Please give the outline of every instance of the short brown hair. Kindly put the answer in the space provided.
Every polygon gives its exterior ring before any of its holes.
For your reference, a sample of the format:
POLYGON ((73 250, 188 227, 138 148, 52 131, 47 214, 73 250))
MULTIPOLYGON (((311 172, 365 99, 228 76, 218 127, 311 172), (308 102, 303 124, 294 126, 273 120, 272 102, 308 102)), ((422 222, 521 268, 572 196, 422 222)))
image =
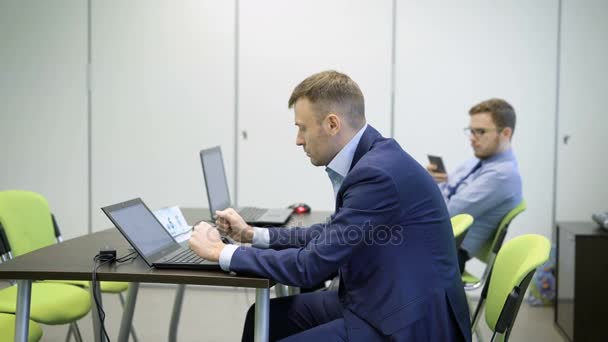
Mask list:
POLYGON ((311 75, 295 87, 288 101, 288 108, 292 108, 299 99, 305 97, 314 105, 319 122, 323 119, 330 113, 334 111, 341 113, 352 127, 359 127, 363 125, 365 121, 364 97, 358 85, 351 78, 344 74, 333 70, 328 70, 311 75))
POLYGON ((469 115, 473 115, 486 112, 490 113, 494 122, 499 129, 503 129, 509 126, 514 133, 516 121, 516 115, 513 107, 509 103, 502 99, 497 98, 493 98, 481 102, 472 107, 469 111, 469 115))

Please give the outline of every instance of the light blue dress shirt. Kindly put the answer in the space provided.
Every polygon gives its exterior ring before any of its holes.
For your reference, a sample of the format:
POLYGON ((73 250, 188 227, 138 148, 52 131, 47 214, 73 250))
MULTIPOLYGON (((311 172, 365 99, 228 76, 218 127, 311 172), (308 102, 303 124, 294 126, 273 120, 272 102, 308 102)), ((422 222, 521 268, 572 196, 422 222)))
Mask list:
POLYGON ((522 184, 517 161, 511 149, 480 161, 482 166, 466 177, 480 160, 475 157, 467 161, 453 172, 449 174, 448 182, 439 184, 448 208, 450 216, 465 213, 474 216, 474 223, 469 229, 462 243, 461 248, 465 249, 470 256, 475 256, 487 240, 493 237, 496 229, 501 219, 522 201, 522 184), (466 178, 458 187, 457 191, 448 199, 449 189, 456 186, 465 176, 466 178))
MULTIPOLYGON (((325 169, 331 181, 335 199, 344 179, 350 168, 358 145, 362 136, 368 125, 366 123, 336 155, 330 162, 325 169)), ((270 235, 268 229, 264 228, 254 227, 254 231, 252 243, 252 247, 263 248, 268 248, 270 244, 270 235)), ((221 269, 229 273, 229 268, 232 257, 239 245, 229 245, 224 248, 220 254, 219 262, 221 269)))

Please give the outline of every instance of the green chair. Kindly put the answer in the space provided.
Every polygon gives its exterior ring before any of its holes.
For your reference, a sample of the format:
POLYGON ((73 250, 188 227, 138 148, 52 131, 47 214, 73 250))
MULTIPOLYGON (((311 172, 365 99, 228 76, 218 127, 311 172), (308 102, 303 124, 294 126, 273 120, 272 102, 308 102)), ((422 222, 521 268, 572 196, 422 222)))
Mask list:
POLYGON ((523 201, 505 215, 499 223, 493 239, 487 242, 474 257, 478 259, 486 264, 484 271, 480 279, 465 270, 462 276, 465 290, 469 291, 474 290, 482 286, 486 281, 498 252, 502 246, 510 224, 514 218, 526 209, 526 203, 524 199, 523 201))
POLYGON ((464 238, 466 232, 470 227, 474 221, 474 217, 469 214, 464 213, 462 214, 458 214, 451 217, 451 223, 453 230, 454 237, 456 242, 456 245, 459 246, 464 238))
POLYGON ((473 332, 477 326, 482 310, 485 304, 485 317, 487 325, 493 333, 491 341, 507 341, 514 325, 516 317, 527 288, 537 268, 548 260, 550 252, 550 243, 547 238, 536 234, 527 234, 515 238, 505 243, 498 253, 489 278, 482 291, 481 297, 473 316, 472 323, 473 332))
MULTIPOLYGON (((5 260, 7 255, 17 257, 43 247, 56 243, 47 202, 42 196, 34 193, 22 191, 1 191, 0 196, 0 232, 4 232, 2 247, 2 259, 5 260)), ((30 318, 35 322, 52 325, 70 324, 68 332, 68 340, 74 334, 77 340, 82 340, 76 321, 85 316, 91 310, 91 299, 88 291, 72 285, 59 283, 33 282, 31 293, 30 318)), ((17 291, 16 285, 0 290, 0 312, 9 313, 16 313, 17 291)))
MULTIPOLYGON (((0 313, 0 342, 13 342, 15 333, 14 326, 15 328, 15 316, 11 314, 0 313)), ((39 341, 43 334, 42 330, 38 324, 30 320, 29 325, 28 342, 34 342, 39 341)))

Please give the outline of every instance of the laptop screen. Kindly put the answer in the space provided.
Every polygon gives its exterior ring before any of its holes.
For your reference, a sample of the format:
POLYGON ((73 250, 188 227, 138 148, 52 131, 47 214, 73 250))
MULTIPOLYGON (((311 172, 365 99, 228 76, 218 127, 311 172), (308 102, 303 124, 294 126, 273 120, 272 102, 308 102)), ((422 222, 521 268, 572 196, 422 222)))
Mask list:
POLYGON ((212 216, 215 216, 215 210, 223 210, 231 206, 229 191, 226 178, 222 156, 221 150, 219 146, 216 147, 200 151, 200 155, 207 192, 208 200, 212 216))
POLYGON ((141 201, 133 201, 131 205, 108 211, 106 213, 122 231, 139 251, 143 254, 144 258, 150 256, 164 248, 175 244, 174 240, 157 219, 141 201))

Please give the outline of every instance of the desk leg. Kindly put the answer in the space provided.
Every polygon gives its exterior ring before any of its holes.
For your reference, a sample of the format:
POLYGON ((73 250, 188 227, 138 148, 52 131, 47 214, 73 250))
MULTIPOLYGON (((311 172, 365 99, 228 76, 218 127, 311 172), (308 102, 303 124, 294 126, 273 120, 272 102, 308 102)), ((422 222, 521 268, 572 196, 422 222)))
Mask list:
POLYGON ((130 282, 127 294, 127 298, 125 306, 123 309, 123 314, 122 318, 118 337, 117 342, 128 342, 129 334, 130 330, 132 326, 132 321, 138 292, 139 286, 139 282, 130 282))
POLYGON ((28 340, 31 296, 32 280, 17 280, 18 292, 16 312, 15 329, 15 337, 14 341, 21 342, 27 342, 28 340))
POLYGON ((174 301, 173 310, 171 318, 169 334, 169 342, 177 342, 177 330, 179 322, 180 316, 186 285, 182 284, 179 284, 176 292, 174 301))
POLYGON ((257 288, 256 291, 255 315, 255 319, 254 342, 267 342, 269 339, 269 288, 257 288))

